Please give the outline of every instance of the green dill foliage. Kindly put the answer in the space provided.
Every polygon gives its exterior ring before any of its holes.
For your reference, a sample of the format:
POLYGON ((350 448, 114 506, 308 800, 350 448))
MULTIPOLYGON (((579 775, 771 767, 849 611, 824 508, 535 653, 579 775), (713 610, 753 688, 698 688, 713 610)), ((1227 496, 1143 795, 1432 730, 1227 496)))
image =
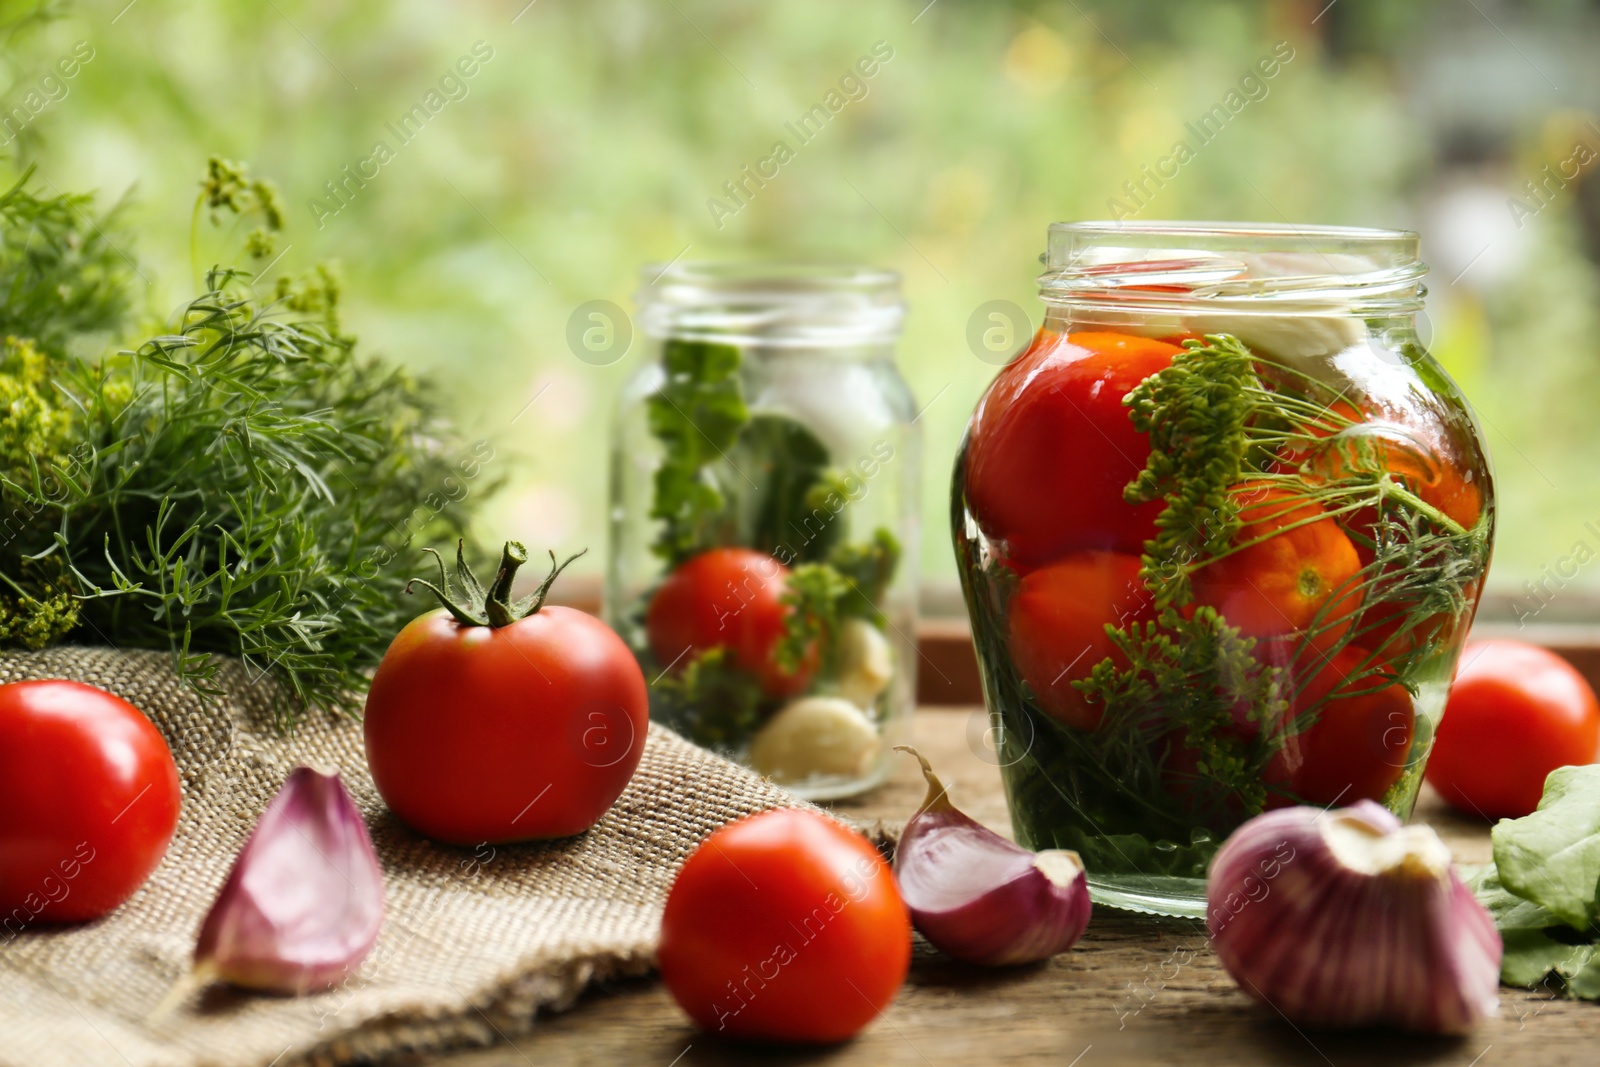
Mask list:
POLYGON ((84 457, 45 472, 66 489, 55 502, 9 479, 5 488, 41 516, 27 530, 23 558, 59 561, 71 574, 81 617, 72 639, 171 650, 182 678, 207 693, 218 666, 209 653, 227 653, 280 680, 294 700, 282 710, 341 706, 396 632, 418 609, 402 597, 412 537, 458 532, 463 515, 448 501, 418 524, 413 512, 457 471, 440 418, 418 384, 403 373, 360 358, 319 321, 281 316, 279 309, 261 304, 238 274, 220 272, 209 275, 209 290, 180 313, 176 329, 95 366, 59 366, 58 386, 76 409, 84 457))
MULTIPOLYGON (((1176 783, 1185 807, 1200 826, 1226 828, 1241 810, 1260 812, 1269 795, 1261 773, 1283 742, 1281 724, 1288 701, 1279 669, 1262 665, 1253 655, 1256 640, 1242 636, 1212 608, 1202 606, 1187 619, 1168 606, 1156 621, 1111 631, 1112 640, 1126 661, 1124 666, 1109 658, 1094 667, 1089 677, 1073 684, 1105 709, 1100 730, 1111 744, 1131 746, 1113 765, 1151 771, 1155 766, 1143 757, 1153 739, 1163 737, 1196 753, 1196 766, 1176 783), (1258 728, 1254 738, 1245 738, 1234 727, 1241 708, 1244 719, 1258 728)), ((1158 780, 1125 783, 1149 797, 1167 794, 1158 780)), ((1167 813, 1180 825, 1184 819, 1175 806, 1167 813)))
POLYGON ((1160 606, 1187 603, 1191 595, 1188 568, 1171 566, 1172 560, 1191 561, 1226 550, 1240 526, 1237 509, 1229 490, 1240 480, 1248 447, 1247 428, 1257 413, 1253 395, 1263 391, 1249 351, 1232 336, 1212 336, 1205 346, 1186 347, 1174 356, 1170 367, 1150 377, 1123 399, 1135 429, 1149 435, 1151 450, 1147 465, 1125 489, 1124 498, 1133 505, 1164 499, 1165 506, 1156 521, 1158 536, 1145 547, 1142 574, 1160 606))
POLYGON ((255 216, 257 223, 244 238, 245 253, 257 261, 272 256, 276 249, 278 233, 283 229, 285 221, 280 192, 269 179, 251 176, 248 166, 213 155, 208 160, 206 177, 202 179, 194 210, 194 221, 191 227, 191 257, 193 268, 199 271, 199 220, 203 209, 207 211, 213 227, 220 227, 227 221, 236 224, 255 216))
MULTIPOLYGON (((34 648, 62 640, 171 651, 179 676, 205 696, 216 694, 217 653, 232 655, 281 683, 285 725, 309 707, 344 708, 397 630, 420 610, 401 591, 421 557, 411 542, 458 534, 465 520, 458 485, 477 474, 479 452, 464 452, 427 386, 405 372, 359 356, 338 325, 339 290, 333 274, 322 268, 262 294, 244 271, 212 270, 202 293, 177 313, 168 329, 126 350, 83 361, 64 352, 73 334, 114 324, 126 301, 112 295, 77 304, 77 287, 63 282, 59 299, 96 313, 65 316, 53 335, 49 315, 35 308, 13 325, 42 333, 51 343, 9 339, 0 358, 0 394, 8 413, 0 431, 0 647, 34 648)), ((47 249, 41 229, 38 266, 23 258, 6 262, 15 291, 29 292, 25 281, 68 261, 68 249, 47 249)), ((269 204, 260 182, 216 188, 217 203, 263 214, 269 204)), ((89 269, 85 282, 110 288, 126 278, 89 269)), ((63 229, 52 239, 71 244, 83 234, 63 229)), ((7 247, 23 240, 7 225, 7 247)))
POLYGON ((91 196, 54 193, 48 196, 28 189, 34 171, 30 167, 0 198, 0 334, 28 339, 46 352, 66 354, 77 339, 97 335, 101 342, 124 326, 130 307, 130 288, 137 267, 123 252, 130 238, 121 232, 117 210, 95 217, 91 196))

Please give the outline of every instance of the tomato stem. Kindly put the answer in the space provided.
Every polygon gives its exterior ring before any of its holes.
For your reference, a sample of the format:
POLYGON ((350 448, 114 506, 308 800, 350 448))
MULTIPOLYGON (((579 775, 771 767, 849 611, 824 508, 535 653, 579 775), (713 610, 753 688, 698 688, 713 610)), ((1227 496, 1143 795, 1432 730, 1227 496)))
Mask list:
POLYGON ((510 596, 517 569, 529 559, 525 547, 519 542, 507 541, 504 546, 501 561, 495 577, 485 597, 485 614, 490 627, 497 628, 509 625, 517 619, 510 596))
POLYGON ((511 601, 511 593, 517 571, 528 559, 526 548, 520 542, 510 541, 505 543, 499 568, 489 588, 485 590, 467 565, 464 556, 464 541, 458 541, 456 575, 459 592, 452 586, 442 555, 430 548, 423 549, 435 557, 439 572, 438 584, 421 579, 412 579, 405 588, 408 593, 418 585, 434 594, 461 626, 504 627, 538 612, 544 605, 554 581, 567 566, 588 551, 583 549, 558 564, 554 552, 550 552, 552 569, 533 595, 520 601, 511 601))

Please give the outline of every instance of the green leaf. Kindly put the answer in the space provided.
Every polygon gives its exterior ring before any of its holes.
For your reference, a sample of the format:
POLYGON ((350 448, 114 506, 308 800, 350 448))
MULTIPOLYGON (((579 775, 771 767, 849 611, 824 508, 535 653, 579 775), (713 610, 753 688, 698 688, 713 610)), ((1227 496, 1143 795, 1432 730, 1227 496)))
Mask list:
MULTIPOLYGON (((1520 929, 1502 932, 1503 950, 1501 980, 1506 985, 1529 987, 1537 986, 1553 971, 1565 981, 1569 975, 1586 971, 1594 961, 1595 946, 1566 944, 1552 938, 1546 930, 1520 929)), ((1592 998, 1594 994, 1579 993, 1568 985, 1568 990, 1577 996, 1592 998)))
POLYGON ((1537 811, 1523 818, 1501 821, 1492 831, 1495 862, 1502 885, 1513 893, 1548 910, 1559 921, 1578 930, 1594 932, 1594 922, 1600 915, 1600 765, 1561 767, 1550 773, 1537 811))
POLYGON ((1490 864, 1468 883, 1477 898, 1489 912, 1501 932, 1543 931, 1549 928, 1562 925, 1559 919, 1546 909, 1513 893, 1502 884, 1496 867, 1490 864))
POLYGON ((663 460, 656 473, 651 517, 663 523, 653 550, 672 566, 718 543, 729 543, 728 482, 741 474, 727 469, 726 454, 749 419, 739 379, 741 350, 731 345, 670 339, 664 343, 662 358, 665 381, 646 401, 650 431, 663 445, 663 460), (725 472, 720 476, 710 468, 722 460, 725 472))
POLYGON ((1556 965, 1556 970, 1562 975, 1567 993, 1572 996, 1588 1000, 1600 1000, 1600 951, 1594 944, 1576 947, 1569 956, 1556 965))
POLYGON ((804 562, 825 559, 830 548, 844 537, 846 523, 841 509, 827 507, 829 501, 814 498, 814 490, 829 484, 824 480, 831 457, 825 445, 805 425, 785 415, 761 414, 753 416, 739 433, 726 460, 732 471, 722 476, 738 511, 740 529, 747 532, 748 544, 776 554, 780 545, 795 546, 795 558, 804 562))
POLYGON ((823 675, 831 674, 837 666, 831 658, 842 619, 856 617, 867 619, 882 630, 888 622, 881 609, 884 596, 897 568, 901 552, 898 540, 885 528, 879 528, 870 542, 838 546, 826 563, 802 563, 791 570, 783 600, 789 607, 785 633, 773 651, 777 662, 785 671, 796 671, 813 648, 823 652, 818 667, 823 675))
POLYGON ((868 542, 841 544, 830 553, 829 562, 850 587, 850 594, 842 599, 838 608, 843 615, 867 618, 883 629, 885 621, 881 609, 884 597, 901 561, 903 549, 898 539, 887 527, 878 527, 868 542))

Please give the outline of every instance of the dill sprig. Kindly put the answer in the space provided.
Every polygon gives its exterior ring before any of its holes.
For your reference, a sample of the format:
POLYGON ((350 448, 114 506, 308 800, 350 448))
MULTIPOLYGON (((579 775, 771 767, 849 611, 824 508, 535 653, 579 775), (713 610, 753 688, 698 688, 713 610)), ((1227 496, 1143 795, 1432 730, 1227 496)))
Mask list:
MULTIPOLYGON (((1072 684, 1105 710, 1099 731, 1111 749, 1123 749, 1114 765, 1143 764, 1156 771, 1148 757, 1152 743, 1164 737, 1195 752, 1197 765, 1181 784, 1187 810, 1198 825, 1225 829, 1239 811, 1260 812, 1269 794, 1261 773, 1283 744, 1285 733, 1280 727, 1288 701, 1281 670, 1258 661, 1253 654, 1257 641, 1242 635, 1211 607, 1201 606, 1187 618, 1168 606, 1156 620, 1108 631, 1126 663, 1109 658, 1096 665, 1088 677, 1072 684), (1235 728, 1241 718, 1257 728, 1247 737, 1235 728)), ((1169 793, 1155 777, 1140 791, 1145 798, 1169 793)), ((1177 810, 1168 804, 1161 814, 1171 817, 1177 810)))
POLYGON ((1263 391, 1249 351, 1232 336, 1211 336, 1203 346, 1191 343, 1173 357, 1170 367, 1150 377, 1123 399, 1134 427, 1149 436, 1151 450, 1146 466, 1123 491, 1130 506, 1163 499, 1166 505, 1156 519, 1157 536, 1145 545, 1141 575, 1161 606, 1187 603, 1191 596, 1189 562, 1224 551, 1240 528, 1238 509, 1229 490, 1240 481, 1250 443, 1248 429, 1258 413, 1257 395, 1263 391))
POLYGON ((0 197, 0 336, 24 337, 48 353, 63 354, 83 346, 79 341, 105 343, 124 326, 130 307, 130 279, 137 269, 124 252, 129 240, 121 231, 119 208, 95 216, 90 196, 71 194, 42 195, 27 188, 34 172, 31 166, 0 197))

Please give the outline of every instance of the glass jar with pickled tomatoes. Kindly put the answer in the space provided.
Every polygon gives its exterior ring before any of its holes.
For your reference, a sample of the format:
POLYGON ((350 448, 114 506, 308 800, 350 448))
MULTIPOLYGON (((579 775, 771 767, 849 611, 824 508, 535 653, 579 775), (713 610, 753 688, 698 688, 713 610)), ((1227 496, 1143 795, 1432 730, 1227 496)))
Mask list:
POLYGON ((1082 854, 1096 898, 1113 905, 1174 915, 1203 915, 1205 869, 1218 844, 1242 821, 1276 806, 1347 804, 1366 797, 1409 817, 1490 555, 1494 518, 1492 483, 1481 436, 1464 396, 1419 342, 1414 322, 1424 294, 1417 234, 1387 230, 1230 225, 1073 223, 1052 225, 1041 288, 1046 320, 1030 346, 1004 367, 978 403, 954 469, 953 534, 1016 836, 1031 848, 1071 848, 1082 854))

